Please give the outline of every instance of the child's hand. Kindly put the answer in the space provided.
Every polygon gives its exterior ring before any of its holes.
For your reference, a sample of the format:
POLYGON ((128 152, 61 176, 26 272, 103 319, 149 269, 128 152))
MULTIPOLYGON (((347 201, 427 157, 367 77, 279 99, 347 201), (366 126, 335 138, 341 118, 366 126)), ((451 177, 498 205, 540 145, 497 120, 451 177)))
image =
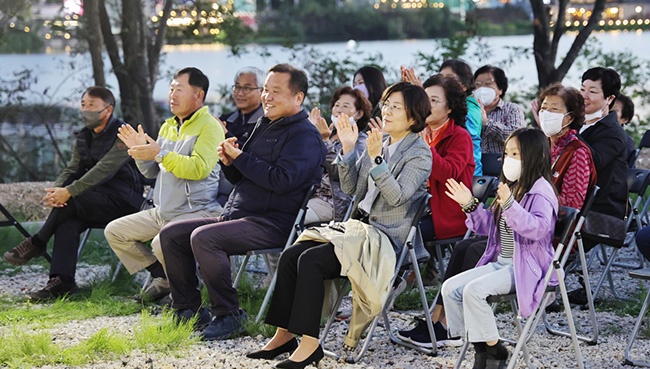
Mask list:
POLYGON ((462 206, 471 202, 473 197, 471 192, 462 182, 458 182, 452 178, 449 178, 446 183, 447 190, 445 194, 462 206))
POLYGON ((497 192, 497 196, 496 200, 500 204, 498 205, 503 206, 508 199, 509 199, 511 195, 511 191, 508 185, 503 183, 499 183, 498 185, 497 192))

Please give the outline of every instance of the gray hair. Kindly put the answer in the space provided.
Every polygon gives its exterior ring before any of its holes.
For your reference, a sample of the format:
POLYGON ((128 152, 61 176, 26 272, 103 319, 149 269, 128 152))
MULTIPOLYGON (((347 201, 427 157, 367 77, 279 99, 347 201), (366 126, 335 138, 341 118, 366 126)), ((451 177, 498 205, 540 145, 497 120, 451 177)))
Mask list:
POLYGON ((234 82, 236 83, 240 76, 247 74, 251 74, 255 76, 257 87, 263 87, 264 82, 266 78, 267 73, 259 68, 251 66, 247 66, 242 68, 237 71, 235 75, 234 82))

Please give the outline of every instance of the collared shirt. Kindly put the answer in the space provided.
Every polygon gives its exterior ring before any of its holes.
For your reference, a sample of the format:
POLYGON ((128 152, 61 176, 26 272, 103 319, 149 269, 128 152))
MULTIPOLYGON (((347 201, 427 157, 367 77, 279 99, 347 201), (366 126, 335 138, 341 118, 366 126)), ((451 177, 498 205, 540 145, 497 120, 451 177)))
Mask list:
POLYGON ((508 136, 515 130, 525 126, 525 120, 523 111, 519 105, 503 101, 501 98, 496 107, 487 115, 488 120, 487 124, 483 127, 481 141, 481 149, 483 153, 502 153, 504 149, 504 143, 508 136))

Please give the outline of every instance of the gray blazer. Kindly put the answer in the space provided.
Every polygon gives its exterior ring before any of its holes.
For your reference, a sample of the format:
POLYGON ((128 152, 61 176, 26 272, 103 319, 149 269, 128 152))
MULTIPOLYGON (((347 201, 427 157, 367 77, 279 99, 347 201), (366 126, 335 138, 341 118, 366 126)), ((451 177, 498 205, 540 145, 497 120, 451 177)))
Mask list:
MULTIPOLYGON (((415 213, 423 198, 427 194, 426 181, 429 177, 432 167, 432 156, 429 146, 415 133, 409 132, 400 143, 388 162, 384 161, 381 165, 372 168, 372 161, 367 154, 367 149, 358 159, 356 153, 344 158, 338 162, 341 186, 344 192, 351 195, 356 194, 352 216, 358 215, 358 204, 365 197, 368 186, 368 175, 372 177, 378 190, 369 214, 369 223, 382 231, 391 239, 394 249, 402 246, 406 239, 415 213)), ((419 232, 414 241, 414 246, 418 259, 427 255, 419 232)), ((389 137, 384 137, 385 146, 389 137)))

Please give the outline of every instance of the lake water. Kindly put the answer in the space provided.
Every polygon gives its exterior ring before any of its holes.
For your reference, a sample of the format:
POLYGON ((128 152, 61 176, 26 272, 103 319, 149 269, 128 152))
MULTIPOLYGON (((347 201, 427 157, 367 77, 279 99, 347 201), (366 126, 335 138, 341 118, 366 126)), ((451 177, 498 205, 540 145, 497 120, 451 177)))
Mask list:
MULTIPOLYGON (((249 47, 250 52, 241 57, 234 57, 227 48, 219 45, 195 45, 191 46, 166 46, 161 72, 162 77, 155 86, 154 99, 161 101, 166 101, 169 79, 165 72, 171 72, 186 66, 196 66, 208 75, 212 86, 232 84, 234 73, 242 66, 251 65, 266 69, 276 63, 289 60, 290 51, 279 46, 249 47)), ((3 77, 26 68, 33 69, 38 76, 37 91, 43 91, 47 88, 49 93, 54 95, 53 102, 70 98, 76 103, 75 96, 92 82, 90 57, 86 55, 71 56, 64 53, 56 54, 12 55, 0 55, 3 77)), ((363 60, 363 55, 380 53, 383 57, 384 65, 393 66, 387 73, 389 81, 397 79, 400 65, 415 66, 417 52, 432 54, 436 44, 433 40, 401 40, 399 41, 366 41, 358 42, 356 48, 350 49, 347 42, 327 43, 314 45, 319 51, 336 55, 340 59, 363 60)), ((641 58, 650 58, 650 48, 638 46, 650 43, 650 33, 638 31, 595 32, 593 37, 600 41, 604 51, 619 51, 630 50, 641 58)), ((511 54, 506 47, 532 47, 533 35, 505 36, 483 38, 494 54, 489 60, 480 60, 466 59, 474 69, 487 63, 497 64, 511 54)), ((512 90, 534 86, 537 82, 535 65, 531 54, 522 57, 506 69, 506 73, 513 82, 512 90)), ((562 38, 559 54, 563 56, 575 36, 567 35, 562 38)), ((573 71, 564 82, 575 86, 579 85, 580 71, 573 71)), ((113 90, 117 90, 117 80, 108 72, 108 84, 113 90)), ((208 100, 213 101, 219 97, 213 92, 208 94, 208 100)), ((107 71, 111 65, 106 58, 107 71)))
MULTIPOLYGON (((154 90, 154 100, 166 101, 171 72, 187 66, 196 66, 208 75, 212 86, 207 99, 212 102, 220 98, 213 88, 220 85, 231 85, 234 74, 242 66, 252 65, 265 69, 279 62, 290 60, 291 50, 277 46, 260 47, 252 45, 243 57, 234 57, 227 48, 217 45, 167 47, 161 67, 161 77, 154 90)), ((39 180, 53 180, 68 158, 73 128, 70 124, 57 124, 52 126, 52 130, 64 154, 62 158, 55 154, 51 141, 42 124, 24 125, 0 124, 0 182, 24 181, 33 178, 12 156, 19 156, 25 163, 33 165, 31 171, 37 174, 39 180), (17 153, 8 153, 8 145, 17 153)), ((48 91, 45 99, 37 94, 27 97, 34 103, 78 105, 79 95, 84 88, 92 84, 90 58, 86 55, 57 54, 13 55, 0 55, 0 62, 3 79, 26 68, 32 69, 38 78, 34 91, 48 91)), ((318 50, 329 55, 335 55, 338 60, 349 59, 360 62, 367 55, 382 54, 383 65, 392 66, 387 72, 387 80, 392 83, 398 79, 400 65, 415 66, 417 52, 432 54, 437 44, 432 40, 403 40, 399 41, 384 41, 358 42, 355 48, 350 48, 347 42, 329 43, 314 45, 318 50)), ((593 35, 600 42, 605 52, 630 50, 640 58, 650 59, 650 48, 638 46, 650 44, 650 32, 600 32, 593 35)), ((487 63, 498 64, 512 54, 507 47, 532 47, 532 35, 484 38, 493 55, 487 60, 466 59, 474 69, 487 63)), ((524 55, 505 69, 511 83, 509 91, 527 89, 537 84, 537 76, 534 62, 531 55, 524 55)), ((580 86, 580 71, 573 70, 565 80, 565 84, 580 86)), ((564 36, 560 48, 559 55, 563 55, 570 46, 574 36, 564 36)), ((108 72, 108 85, 114 92, 118 91, 117 80, 108 72)), ((106 68, 110 71, 110 62, 106 60, 106 68)), ((467 55, 473 55, 472 49, 467 55)))

